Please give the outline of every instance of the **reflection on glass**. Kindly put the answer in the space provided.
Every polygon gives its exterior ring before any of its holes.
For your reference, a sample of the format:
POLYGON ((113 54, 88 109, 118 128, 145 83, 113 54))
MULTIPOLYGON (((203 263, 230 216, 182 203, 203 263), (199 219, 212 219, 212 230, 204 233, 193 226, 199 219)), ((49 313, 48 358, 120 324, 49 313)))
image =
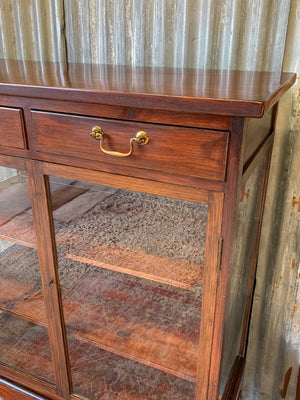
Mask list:
POLYGON ((194 399, 197 354, 201 313, 203 271, 205 252, 207 206, 156 196, 50 177, 53 213, 58 251, 58 260, 74 393, 89 399, 168 399, 194 399))
POLYGON ((0 362, 41 379, 52 383, 54 379, 52 369, 45 311, 39 269, 33 226, 32 215, 26 177, 25 172, 0 167, 0 362))

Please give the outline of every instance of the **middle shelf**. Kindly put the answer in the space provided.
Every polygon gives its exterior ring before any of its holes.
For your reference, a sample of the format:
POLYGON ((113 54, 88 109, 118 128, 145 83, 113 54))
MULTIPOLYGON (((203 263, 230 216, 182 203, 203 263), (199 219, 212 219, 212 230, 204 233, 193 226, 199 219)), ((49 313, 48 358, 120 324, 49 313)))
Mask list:
MULTIPOLYGON (((207 214, 207 206, 193 203, 140 193, 136 193, 73 181, 64 183, 66 180, 55 178, 51 183, 51 199, 55 230, 56 244, 67 258, 151 280, 191 290, 203 280, 203 269, 205 253, 207 214)), ((32 214, 23 180, 22 182, 16 182, 8 188, 7 193, 1 193, 1 198, 7 199, 0 211, 0 238, 9 241, 36 248, 32 214)))

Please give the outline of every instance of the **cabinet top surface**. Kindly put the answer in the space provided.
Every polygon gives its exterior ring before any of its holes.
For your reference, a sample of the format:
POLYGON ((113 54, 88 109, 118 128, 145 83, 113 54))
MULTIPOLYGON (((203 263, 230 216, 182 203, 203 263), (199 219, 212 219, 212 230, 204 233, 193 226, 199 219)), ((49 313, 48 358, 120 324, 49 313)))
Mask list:
POLYGON ((292 73, 263 72, 224 70, 209 70, 160 68, 81 64, 75 64, 10 60, 0 60, 0 95, 10 95, 74 101, 92 102, 133 107, 140 107, 184 111, 201 112, 224 115, 255 117, 260 117, 295 83, 296 75, 292 73))

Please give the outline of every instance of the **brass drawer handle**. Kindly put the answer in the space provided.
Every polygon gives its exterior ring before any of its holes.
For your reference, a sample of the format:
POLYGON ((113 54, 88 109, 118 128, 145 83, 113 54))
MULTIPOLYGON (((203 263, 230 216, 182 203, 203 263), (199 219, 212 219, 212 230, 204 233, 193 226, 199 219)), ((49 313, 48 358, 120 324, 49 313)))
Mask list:
POLYGON ((113 156, 120 157, 127 157, 131 155, 133 151, 133 142, 137 142, 140 145, 146 145, 149 141, 149 137, 146 132, 142 131, 137 132, 136 136, 130 139, 130 149, 128 153, 123 153, 115 151, 109 151, 104 149, 103 146, 103 141, 104 135, 103 131, 101 127, 96 126, 92 128, 92 130, 90 134, 94 139, 99 140, 100 140, 100 148, 103 153, 113 156))

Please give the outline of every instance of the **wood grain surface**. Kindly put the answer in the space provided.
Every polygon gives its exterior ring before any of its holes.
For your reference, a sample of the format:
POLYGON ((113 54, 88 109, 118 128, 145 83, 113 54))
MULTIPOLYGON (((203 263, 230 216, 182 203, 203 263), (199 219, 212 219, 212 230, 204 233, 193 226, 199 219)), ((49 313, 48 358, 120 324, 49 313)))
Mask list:
POLYGON ((15 148, 24 149, 26 145, 25 142, 25 137, 23 127, 22 113, 20 109, 0 107, 0 124, 1 128, 0 141, 0 146, 10 147, 15 148))
MULTIPOLYGON (((0 213, 0 237, 20 248, 22 243, 28 253, 38 253, 41 282, 33 288, 30 280, 10 280, 9 271, 1 276, 1 308, 11 317, 20 316, 27 325, 36 322, 37 328, 48 327, 52 363, 56 386, 0 363, 0 371, 2 376, 52 398, 75 399, 77 395, 91 398, 120 396, 129 400, 163 398, 175 400, 215 399, 218 394, 226 321, 226 310, 229 304, 228 289, 232 277, 230 259, 233 250, 238 198, 241 184, 250 176, 257 161, 266 157, 272 144, 276 105, 279 99, 295 82, 296 74, 264 72, 158 68, 0 60, 0 162, 3 166, 27 170, 32 210, 28 206, 26 188, 20 184, 20 197, 13 191, 3 195, 0 213), (182 268, 179 274, 162 267, 169 261, 154 262, 160 271, 143 277, 144 272, 121 271, 122 265, 105 261, 103 268, 98 268, 99 261, 88 246, 83 252, 67 251, 63 229, 56 248, 53 219, 66 204, 86 193, 86 189, 56 190, 51 197, 48 175, 189 201, 208 205, 208 219, 204 272, 202 280, 202 263, 196 263, 198 298, 190 299, 196 293, 192 282, 182 278, 182 268), (133 156, 121 161, 102 154, 97 143, 88 134, 93 125, 102 125, 105 135, 104 148, 127 153, 129 139, 139 130, 147 130, 150 137, 149 145, 142 147, 135 146, 133 156), (16 297, 29 295, 27 305, 16 297), (110 282, 118 282, 114 287, 102 287, 110 282), (254 123, 247 118, 259 118, 266 117, 254 123), (71 275, 80 270, 77 280, 71 275), (42 297, 45 301, 45 313, 42 307, 42 297), (224 245, 221 254, 219 245, 220 241, 224 245), (36 237, 33 233, 32 214, 36 237), (102 316, 107 307, 110 312, 102 316)), ((244 362, 231 353, 233 368, 224 396, 237 396, 244 362)), ((250 308, 247 307, 241 346, 243 351, 248 329, 250 308)), ((248 290, 250 304, 255 272, 254 267, 248 290)), ((14 389, 4 385, 4 392, 14 400, 14 389)), ((257 257, 257 248, 253 253, 253 267, 257 257)), ((266 162, 264 180, 267 181, 268 167, 266 162)), ((264 194, 260 202, 262 217, 264 194)), ((23 359, 15 359, 22 365, 23 359)))
POLYGON ((62 155, 92 160, 96 162, 117 164, 123 166, 129 166, 139 169, 148 169, 173 174, 184 175, 220 181, 224 181, 227 154, 228 132, 183 128, 152 124, 82 117, 71 115, 39 112, 33 111, 32 116, 33 130, 32 130, 34 150, 38 152, 62 155), (102 127, 104 134, 104 142, 103 147, 107 150, 128 153, 130 139, 135 136, 138 131, 146 131, 149 137, 149 143, 143 147, 135 143, 132 155, 128 157, 118 157, 104 154, 99 147, 99 143, 89 135, 94 126, 102 127))
POLYGON ((0 94, 5 94, 63 100, 68 100, 130 106, 193 112, 205 112, 222 115, 261 117, 295 81, 297 75, 289 73, 239 71, 160 68, 101 65, 55 63, 48 62, 44 63, 30 61, 6 60, 0 62, 0 94))
MULTIPOLYGON (((196 293, 188 292, 130 277, 61 258, 59 261, 61 274, 60 279, 62 288, 64 312, 67 327, 77 340, 89 343, 102 349, 193 382, 196 372, 196 357, 200 322, 201 300, 201 287, 196 293), (129 294, 127 286, 132 287, 129 294)), ((9 270, 0 281, 0 310, 36 325, 47 327, 47 322, 40 279, 36 272, 38 271, 38 260, 33 250, 16 246, 7 251, 7 256, 1 262, 1 266, 9 261, 9 270), (25 279, 21 279, 25 267, 27 271, 25 279), (24 263, 19 263, 21 257, 24 263)), ((17 353, 11 341, 5 340, 3 333, 0 345, 0 353, 10 352, 10 362, 25 365, 34 359, 29 349, 33 346, 28 345, 28 353, 22 346, 17 353), (13 354, 14 352, 18 357, 14 361, 13 354), (17 355, 22 352, 22 360, 17 355)), ((12 316, 12 327, 14 327, 14 320, 12 316)), ((32 339, 29 334, 27 341, 32 339)), ((0 356, 2 362, 4 356, 0 356)))

